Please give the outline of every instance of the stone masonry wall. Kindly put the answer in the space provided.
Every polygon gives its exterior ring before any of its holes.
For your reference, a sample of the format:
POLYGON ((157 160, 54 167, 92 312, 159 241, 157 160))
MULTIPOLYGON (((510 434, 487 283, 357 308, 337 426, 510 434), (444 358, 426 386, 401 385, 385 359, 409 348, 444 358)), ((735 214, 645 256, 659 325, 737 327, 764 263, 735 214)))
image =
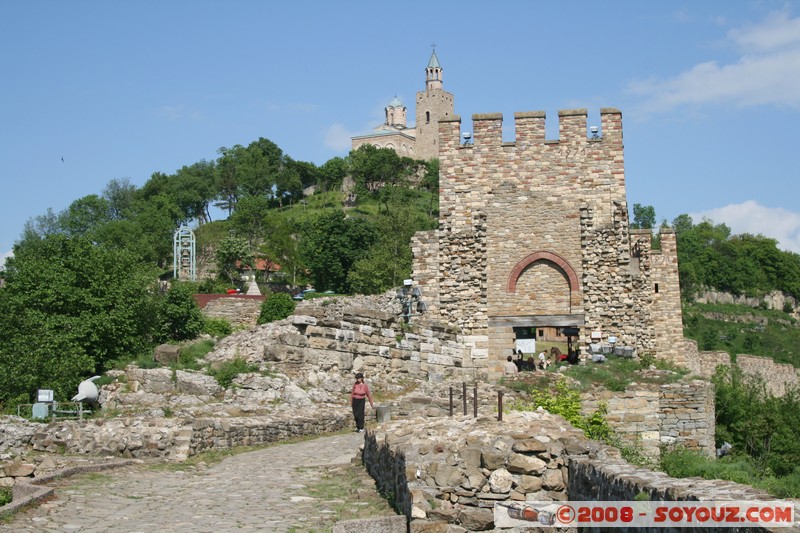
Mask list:
MULTIPOLYGON (((783 396, 790 389, 800 387, 800 370, 789 364, 778 363, 767 357, 742 354, 738 354, 736 358, 736 364, 745 374, 763 379, 768 392, 776 396, 783 396)), ((702 377, 709 378, 713 376, 717 367, 721 365, 731 367, 731 356, 726 352, 699 351, 696 342, 687 339, 685 343, 687 347, 687 366, 694 374, 702 377)))
POLYGON ((432 235, 419 236, 415 241, 414 277, 427 285, 431 307, 446 323, 456 324, 465 332, 487 337, 489 376, 497 379, 509 342, 492 336, 500 327, 546 325, 580 327, 582 343, 588 344, 589 332, 601 332, 602 337, 616 336, 621 344, 634 347, 641 353, 673 350, 681 334, 671 326, 680 313, 672 289, 677 286, 675 250, 667 246, 660 258, 651 261, 651 247, 632 242, 629 233, 623 157, 621 112, 610 108, 600 109, 601 136, 588 137, 586 109, 559 111, 559 140, 545 140, 545 112, 515 113, 516 142, 502 142, 503 117, 499 114, 473 115, 474 144, 460 144, 461 118, 439 120, 440 162, 440 222, 437 246, 427 245, 432 235), (654 299, 655 279, 665 293, 654 299), (439 268, 433 283, 431 269, 439 268))
POLYGON ((430 379, 452 377, 485 380, 487 354, 485 337, 476 335, 463 335, 458 330, 435 320, 429 320, 426 315, 415 317, 411 325, 403 324, 393 312, 362 308, 349 308, 340 314, 332 313, 333 305, 327 306, 323 299, 297 309, 298 314, 264 327, 250 336, 232 336, 219 342, 215 349, 215 357, 222 358, 242 357, 251 362, 278 362, 284 372, 302 385, 307 384, 308 377, 316 372, 337 372, 343 376, 362 371, 368 379, 390 375, 430 379))
POLYGON ((656 384, 634 383, 623 391, 595 390, 582 394, 582 412, 587 415, 597 410, 601 401, 607 405, 608 411, 606 418, 610 425, 623 439, 641 446, 647 455, 658 458, 661 445, 677 445, 713 456, 715 452, 715 406, 713 385, 706 381, 694 381, 660 385, 656 384))
POLYGON ((678 445, 688 449, 701 451, 712 458, 715 454, 715 395, 714 386, 709 382, 697 380, 662 385, 659 390, 659 410, 661 443, 668 445, 678 445))
MULTIPOLYGON (((246 326, 246 327, 255 325, 260 314, 261 305, 264 300, 264 296, 232 295, 210 295, 208 296, 219 296, 213 299, 208 299, 201 308, 203 315, 209 318, 221 318, 227 320, 234 327, 246 326)), ((207 295, 197 295, 198 298, 207 295)))
POLYGON ((381 491, 393 494, 397 510, 409 518, 411 533, 447 530, 450 523, 470 531, 492 530, 495 526, 493 509, 496 503, 513 506, 529 501, 632 501, 643 493, 657 501, 732 500, 736 501, 773 499, 765 492, 727 481, 671 478, 665 474, 635 467, 621 459, 618 450, 587 439, 560 417, 543 412, 513 412, 504 414, 502 422, 493 416, 438 418, 433 419, 411 418, 383 424, 367 431, 362 460, 381 491))
POLYGON ((216 419, 136 418, 99 419, 87 421, 64 421, 45 424, 32 436, 30 443, 35 450, 43 451, 139 458, 158 458, 179 461, 206 450, 259 445, 299 436, 318 434, 339 430, 350 424, 353 415, 342 409, 319 408, 312 416, 299 417, 285 414, 272 416, 216 419))
POLYGON ((651 274, 650 285, 644 293, 645 297, 652 297, 652 304, 650 311, 654 326, 655 336, 655 343, 659 357, 669 360, 678 365, 687 366, 687 345, 682 337, 683 329, 677 254, 677 245, 675 232, 668 228, 662 228, 659 233, 661 250, 651 252, 651 274))

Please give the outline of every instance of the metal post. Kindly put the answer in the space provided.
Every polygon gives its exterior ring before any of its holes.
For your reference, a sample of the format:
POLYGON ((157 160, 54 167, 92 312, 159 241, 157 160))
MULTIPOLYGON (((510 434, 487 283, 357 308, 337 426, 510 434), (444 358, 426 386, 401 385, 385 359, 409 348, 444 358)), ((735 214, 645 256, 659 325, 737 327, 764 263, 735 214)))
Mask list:
POLYGON ((453 388, 454 387, 450 386, 449 391, 449 416, 452 417, 453 415, 454 404, 453 399, 453 388))
POLYGON ((502 421, 503 405, 503 391, 498 391, 498 421, 502 421))
POLYGON ((463 415, 466 416, 467 414, 467 386, 465 382, 462 382, 462 386, 463 392, 462 390, 463 411, 463 415))
POLYGON ((478 409, 477 390, 477 385, 475 385, 473 391, 473 414, 474 418, 477 418, 478 409))

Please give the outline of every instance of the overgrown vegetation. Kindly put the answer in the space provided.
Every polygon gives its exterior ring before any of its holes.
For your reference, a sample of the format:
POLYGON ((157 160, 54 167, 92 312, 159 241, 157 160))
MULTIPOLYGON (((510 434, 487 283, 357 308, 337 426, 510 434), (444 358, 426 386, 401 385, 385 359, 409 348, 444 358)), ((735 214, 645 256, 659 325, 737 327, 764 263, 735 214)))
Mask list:
POLYGON ((209 368, 208 372, 219 382, 220 386, 226 389, 230 387, 234 378, 240 374, 244 373, 257 372, 259 369, 258 365, 248 363, 244 358, 237 357, 231 360, 222 362, 219 366, 209 368))
POLYGON ((781 476, 776 475, 768 469, 764 469, 760 462, 744 454, 740 454, 713 459, 696 451, 679 448, 662 450, 658 468, 671 476, 679 478, 694 477, 727 480, 763 489, 780 498, 800 498, 800 469, 794 470, 787 475, 781 476))
POLYGON ((264 301, 261 306, 260 314, 257 320, 258 325, 284 319, 291 315, 294 311, 296 304, 291 295, 285 293, 277 292, 269 295, 264 301))
POLYGON ((199 370, 201 366, 198 360, 213 350, 215 343, 210 340, 207 339, 183 346, 177 361, 172 365, 174 369, 189 370, 199 370))
POLYGON ((10 487, 0 487, 0 507, 8 504, 12 502, 12 491, 10 487))
POLYGON ((588 416, 581 415, 581 404, 579 391, 570 387, 565 379, 560 379, 551 387, 543 388, 523 383, 516 383, 515 389, 528 395, 527 398, 517 400, 510 405, 508 409, 524 411, 531 411, 541 407, 551 413, 562 416, 576 428, 582 429, 589 438, 606 441, 611 437, 612 431, 605 418, 606 412, 606 405, 601 405, 598 410, 588 416))
POLYGON ((660 359, 643 356, 640 360, 610 356, 604 363, 570 366, 565 369, 564 374, 580 383, 581 390, 585 390, 594 385, 598 385, 613 391, 622 391, 632 382, 661 384, 679 381, 688 371, 660 359), (649 368, 651 364, 658 369, 668 371, 655 376, 650 376, 637 372, 649 368))
POLYGON ((788 363, 800 368, 800 329, 795 318, 781 311, 747 307, 738 305, 683 303, 684 336, 697 341, 699 349, 705 351, 725 351, 734 356, 738 354, 762 355, 781 363, 788 363))
POLYGON ((800 254, 780 250, 775 239, 750 234, 732 235, 730 229, 724 224, 715 224, 710 220, 705 219, 695 225, 690 215, 682 214, 672 222, 677 240, 681 291, 685 298, 690 299, 698 291, 704 288, 710 288, 731 293, 735 295, 762 296, 776 290, 800 299, 800 254))

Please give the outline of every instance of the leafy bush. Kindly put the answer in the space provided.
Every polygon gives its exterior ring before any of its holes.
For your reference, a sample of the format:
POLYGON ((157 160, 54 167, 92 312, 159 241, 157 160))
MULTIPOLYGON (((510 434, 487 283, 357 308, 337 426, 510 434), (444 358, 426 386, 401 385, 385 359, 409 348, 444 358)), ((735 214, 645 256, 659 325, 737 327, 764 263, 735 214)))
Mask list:
POLYGON ((191 339, 197 336, 202 329, 203 319, 200 309, 193 297, 194 291, 193 285, 179 282, 173 282, 163 299, 160 305, 161 332, 163 340, 180 340, 191 339))
POLYGON ((600 404, 598 410, 588 416, 581 415, 581 403, 579 391, 569 387, 565 379, 560 379, 553 390, 528 388, 529 400, 519 400, 511 404, 511 409, 520 410, 535 410, 539 406, 553 414, 561 415, 576 428, 582 429, 589 438, 607 441, 613 433, 605 418, 607 407, 604 403, 600 404))
POLYGON ((206 278, 197 284, 197 291, 201 294, 224 294, 230 287, 230 282, 223 280, 210 278, 206 278))
POLYGON ((202 332, 219 339, 229 335, 233 332, 233 328, 228 320, 221 318, 204 318, 202 332))
POLYGON ((678 447, 662 450, 659 468, 670 476, 679 478, 694 477, 700 477, 706 479, 720 479, 748 485, 766 490, 776 497, 783 498, 800 498, 800 469, 796 469, 787 475, 781 476, 775 476, 759 461, 745 455, 735 455, 714 459, 695 451, 678 447))
POLYGON ((257 323, 262 324, 284 319, 292 314, 295 308, 296 303, 289 294, 283 293, 272 293, 266 298, 261 307, 261 311, 257 323))
POLYGON ((258 372, 258 366, 249 363, 240 356, 232 360, 224 362, 216 368, 209 369, 209 374, 213 376, 223 388, 229 388, 234 378, 241 373, 258 372))

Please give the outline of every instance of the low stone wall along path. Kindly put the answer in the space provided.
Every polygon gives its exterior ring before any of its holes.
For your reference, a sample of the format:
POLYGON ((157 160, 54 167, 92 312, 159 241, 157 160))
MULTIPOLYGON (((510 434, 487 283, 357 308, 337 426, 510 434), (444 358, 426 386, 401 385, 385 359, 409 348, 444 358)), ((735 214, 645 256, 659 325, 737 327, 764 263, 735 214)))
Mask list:
MULTIPOLYGON (((216 464, 179 470, 168 466, 158 467, 140 465, 64 479, 56 483, 56 497, 35 507, 23 511, 0 523, 1 532, 127 532, 181 532, 264 531, 277 532, 330 530, 335 505, 367 505, 356 502, 309 497, 307 487, 315 485, 332 465, 349 465, 363 443, 363 434, 345 433, 297 443, 277 445, 260 450, 231 456, 216 464)), ((364 483, 363 491, 375 491, 374 484, 364 483)))

